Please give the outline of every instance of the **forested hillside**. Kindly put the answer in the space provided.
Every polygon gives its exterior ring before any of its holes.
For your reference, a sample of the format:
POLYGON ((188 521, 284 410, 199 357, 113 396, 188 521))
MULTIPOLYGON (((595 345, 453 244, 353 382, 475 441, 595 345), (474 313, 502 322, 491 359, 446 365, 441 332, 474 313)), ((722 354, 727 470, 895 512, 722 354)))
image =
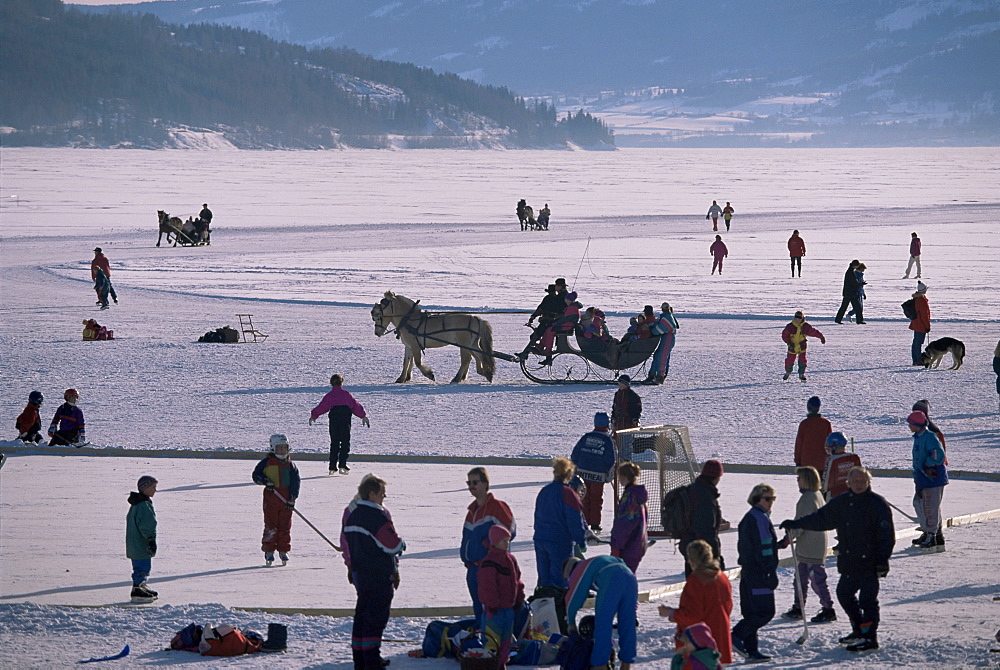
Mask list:
POLYGON ((183 145, 185 136, 212 136, 239 148, 318 148, 344 146, 382 147, 394 144, 411 147, 560 147, 569 142, 590 146, 613 146, 612 134, 605 125, 586 113, 558 120, 553 106, 526 103, 504 87, 482 86, 452 74, 437 74, 427 68, 375 59, 348 49, 312 49, 273 40, 258 32, 210 24, 182 26, 167 24, 151 15, 92 14, 65 7, 59 0, 4 0, 0 5, 0 83, 3 93, 0 123, 5 146, 48 145, 167 147, 183 145))

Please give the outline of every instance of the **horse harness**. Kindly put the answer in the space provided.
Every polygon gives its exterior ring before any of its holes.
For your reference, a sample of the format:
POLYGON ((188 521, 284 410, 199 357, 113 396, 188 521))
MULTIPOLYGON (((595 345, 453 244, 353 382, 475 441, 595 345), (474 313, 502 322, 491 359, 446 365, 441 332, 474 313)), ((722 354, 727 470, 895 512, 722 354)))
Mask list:
MULTIPOLYGON (((418 308, 419 300, 417 300, 402 317, 399 324, 394 330, 396 339, 401 339, 401 328, 414 337, 421 351, 426 350, 426 341, 431 340, 465 349, 479 353, 485 353, 480 348, 470 347, 437 337, 434 335, 449 332, 469 332, 478 337, 480 333, 479 329, 473 329, 467 325, 463 328, 442 328, 435 330, 433 335, 426 332, 428 318, 442 316, 455 313, 442 312, 440 313, 418 312, 418 319, 415 325, 410 323, 414 311, 418 308)), ((380 315, 383 319, 387 318, 391 319, 395 314, 386 315, 385 308, 393 303, 388 297, 379 302, 380 315)), ((473 322, 470 317, 468 323, 473 322)), ((387 327, 385 332, 394 332, 389 331, 387 327)))

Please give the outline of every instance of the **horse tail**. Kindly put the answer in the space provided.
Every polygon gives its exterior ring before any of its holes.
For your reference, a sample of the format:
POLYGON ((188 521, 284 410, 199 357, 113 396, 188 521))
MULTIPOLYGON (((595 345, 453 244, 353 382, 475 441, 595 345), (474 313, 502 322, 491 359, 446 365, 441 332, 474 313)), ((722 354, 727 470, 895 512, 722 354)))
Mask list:
POLYGON ((483 363, 484 375, 488 381, 492 382, 496 367, 495 360, 493 353, 493 337, 492 328, 489 322, 484 319, 480 319, 481 325, 479 336, 479 347, 483 353, 483 363))

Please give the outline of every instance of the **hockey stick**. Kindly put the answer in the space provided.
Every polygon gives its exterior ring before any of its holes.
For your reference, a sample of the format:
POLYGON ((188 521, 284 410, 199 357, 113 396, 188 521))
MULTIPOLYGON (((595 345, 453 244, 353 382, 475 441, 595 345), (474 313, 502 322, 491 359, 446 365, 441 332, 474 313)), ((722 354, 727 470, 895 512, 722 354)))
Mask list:
POLYGON ((885 501, 894 509, 902 515, 911 521, 915 523, 920 523, 919 519, 904 512, 898 507, 889 501, 887 500, 885 501))
POLYGON ((790 544, 794 566, 794 580, 802 614, 803 630, 803 634, 794 642, 798 645, 803 645, 808 638, 809 633, 808 626, 804 610, 805 601, 804 594, 804 586, 800 577, 799 564, 795 547, 796 542, 791 539, 790 544))
MULTIPOLYGON (((343 553, 342 549, 331 541, 315 526, 296 508, 293 505, 292 510, 294 512, 318 534, 332 547, 338 552, 343 553)), ((271 492, 287 505, 289 501, 274 489, 271 489, 271 492)))

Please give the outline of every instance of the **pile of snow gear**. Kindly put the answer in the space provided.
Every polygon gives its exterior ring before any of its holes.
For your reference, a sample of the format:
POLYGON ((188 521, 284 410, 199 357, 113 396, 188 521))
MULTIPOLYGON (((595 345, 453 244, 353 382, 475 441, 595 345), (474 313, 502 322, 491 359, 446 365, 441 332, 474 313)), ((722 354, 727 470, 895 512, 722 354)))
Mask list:
POLYGON ((199 337, 198 342, 209 343, 239 343, 239 332, 227 325, 212 331, 206 332, 203 336, 199 337))
POLYGON ((203 626, 192 623, 176 633, 170 643, 169 649, 199 653, 204 656, 230 657, 261 652, 276 652, 285 651, 287 644, 287 626, 280 624, 268 624, 268 637, 266 641, 255 631, 242 631, 235 627, 225 624, 217 626, 210 624, 203 626))

